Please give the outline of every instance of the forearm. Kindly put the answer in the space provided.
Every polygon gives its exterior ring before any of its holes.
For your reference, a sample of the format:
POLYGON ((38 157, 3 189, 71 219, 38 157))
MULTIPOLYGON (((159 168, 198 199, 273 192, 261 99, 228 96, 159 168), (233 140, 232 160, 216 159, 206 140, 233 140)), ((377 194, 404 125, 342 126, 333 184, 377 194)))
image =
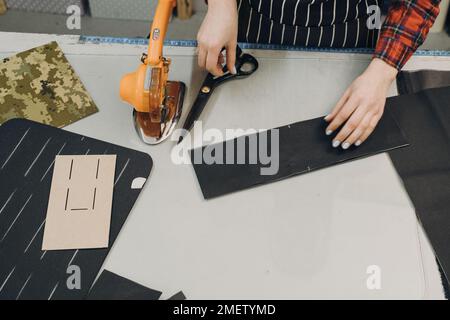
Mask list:
POLYGON ((200 67, 205 68, 211 73, 217 76, 223 75, 222 66, 224 62, 224 58, 221 52, 224 47, 226 50, 226 63, 229 71, 234 74, 236 73, 235 63, 236 55, 238 25, 237 0, 208 0, 209 5, 207 13, 200 28, 197 36, 198 44, 198 63, 200 67))
POLYGON ((237 1, 235 0, 205 0, 205 2, 207 5, 211 5, 215 6, 214 5, 226 2, 231 3, 235 3, 237 7, 237 1))
POLYGON ((382 60, 378 58, 374 58, 367 69, 366 68, 366 73, 371 73, 369 74, 373 75, 374 79, 378 79, 382 80, 389 86, 396 78, 398 73, 398 69, 386 63, 382 60))
POLYGON ((439 4, 441 0, 397 0, 391 4, 388 15, 381 29, 379 38, 375 52, 374 57, 382 60, 386 63, 395 68, 400 70, 423 42, 426 38, 430 29, 439 13, 439 4))

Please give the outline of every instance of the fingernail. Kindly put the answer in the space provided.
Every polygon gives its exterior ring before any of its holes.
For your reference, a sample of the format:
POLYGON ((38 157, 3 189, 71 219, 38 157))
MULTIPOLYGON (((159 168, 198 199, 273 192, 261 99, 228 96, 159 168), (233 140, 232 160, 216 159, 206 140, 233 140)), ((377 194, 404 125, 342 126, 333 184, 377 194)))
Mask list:
POLYGON ((342 145, 342 147, 345 151, 346 150, 350 147, 350 143, 346 142, 342 145))
POLYGON ((361 145, 363 143, 361 142, 363 141, 359 140, 355 142, 355 146, 357 146, 357 147, 361 145))
POLYGON ((326 115, 328 116, 324 117, 324 120, 327 121, 328 121, 328 120, 330 116, 331 115, 326 115))
POLYGON ((232 70, 233 71, 231 71, 233 75, 236 75, 237 74, 237 70, 235 66, 234 65, 232 70))
POLYGON ((336 148, 342 143, 338 140, 337 140, 333 141, 332 147, 333 146, 335 148, 336 148))
POLYGON ((327 136, 331 135, 333 132, 332 130, 327 130, 326 133, 327 136))

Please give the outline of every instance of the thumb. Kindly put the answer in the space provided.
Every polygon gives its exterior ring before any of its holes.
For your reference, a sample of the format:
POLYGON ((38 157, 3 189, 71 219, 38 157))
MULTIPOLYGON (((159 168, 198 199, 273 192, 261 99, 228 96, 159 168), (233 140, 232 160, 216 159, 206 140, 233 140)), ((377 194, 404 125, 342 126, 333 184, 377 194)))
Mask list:
POLYGON ((236 61, 236 48, 237 44, 236 42, 232 42, 231 44, 227 46, 226 50, 227 62, 227 67, 230 72, 230 73, 235 74, 237 73, 235 65, 236 61))

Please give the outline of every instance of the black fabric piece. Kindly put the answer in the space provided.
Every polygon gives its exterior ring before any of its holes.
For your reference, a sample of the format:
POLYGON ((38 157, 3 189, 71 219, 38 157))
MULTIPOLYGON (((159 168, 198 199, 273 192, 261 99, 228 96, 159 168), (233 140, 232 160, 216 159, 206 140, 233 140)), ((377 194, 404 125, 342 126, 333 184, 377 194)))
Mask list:
POLYGON ((167 300, 176 300, 180 301, 182 300, 186 300, 186 297, 182 291, 180 291, 180 292, 176 294, 167 300))
POLYGON ((100 269, 110 249, 50 251, 41 251, 43 234, 53 170, 53 162, 56 155, 117 154, 115 178, 117 182, 114 188, 109 245, 112 246, 141 191, 137 189, 131 189, 132 181, 139 177, 148 178, 152 165, 152 160, 149 155, 122 147, 23 119, 14 119, 0 126, 0 299, 81 299, 85 298, 100 269), (69 265, 79 266, 81 273, 81 289, 68 290, 66 283, 68 277, 67 270, 69 265))
MULTIPOLYGON (((333 148, 331 144, 332 138, 325 135, 326 122, 321 118, 300 122, 279 128, 279 172, 274 175, 261 175, 261 168, 267 167, 258 159, 257 164, 249 164, 249 151, 250 141, 256 139, 261 140, 262 133, 231 140, 235 149, 240 141, 246 140, 246 164, 237 164, 237 151, 234 152, 234 164, 206 164, 202 159, 201 163, 196 164, 196 156, 206 148, 191 150, 191 158, 202 191, 205 199, 213 198, 255 186, 269 183, 286 178, 331 166, 354 159, 369 156, 404 146, 408 144, 401 131, 388 110, 387 110, 379 123, 377 129, 361 147, 352 146, 348 151, 341 148, 333 148)), ((222 146, 225 160, 227 156, 226 145, 231 143, 223 141, 222 146)), ((276 133, 269 131, 271 133, 267 139, 269 146, 266 150, 271 150, 271 137, 276 133)), ((257 153, 253 149, 252 156, 260 152, 259 146, 257 153)), ((213 148, 209 145, 208 149, 213 148)))
POLYGON ((427 89, 446 87, 450 86, 450 71, 424 70, 418 71, 404 71, 400 72, 397 78, 397 85, 399 95, 414 93, 427 89))
MULTIPOLYGON (((420 70, 418 71, 404 71, 400 72, 397 78, 397 85, 399 94, 409 94, 418 92, 426 89, 443 87, 450 86, 450 71, 426 70, 420 70)), ((439 268, 439 272, 441 276, 441 281, 443 286, 444 292, 446 299, 450 299, 450 283, 446 277, 441 265, 438 259, 436 259, 439 268)))
POLYGON ((87 300, 157 300, 161 297, 162 292, 151 289, 111 272, 107 270, 104 270, 89 293, 87 300))
MULTIPOLYGON (((400 72, 397 78, 397 85, 399 94, 409 94, 418 92, 427 89, 445 87, 450 86, 450 71, 426 70, 420 70, 418 71, 404 71, 400 72)), ((439 270, 444 291, 446 299, 450 299, 450 284, 443 271, 438 259, 436 259, 438 264, 439 270)))
POLYGON ((438 259, 436 259, 441 279, 441 284, 442 282, 444 293, 445 299, 449 300, 450 296, 450 284, 446 277, 441 265, 440 264, 438 259))
POLYGON ((387 106, 392 112, 411 144, 409 148, 389 152, 392 161, 405 186, 407 192, 415 208, 419 219, 433 247, 438 260, 447 278, 450 274, 450 251, 449 247, 450 239, 450 119, 450 87, 425 90, 415 94, 403 95, 388 100, 387 106))

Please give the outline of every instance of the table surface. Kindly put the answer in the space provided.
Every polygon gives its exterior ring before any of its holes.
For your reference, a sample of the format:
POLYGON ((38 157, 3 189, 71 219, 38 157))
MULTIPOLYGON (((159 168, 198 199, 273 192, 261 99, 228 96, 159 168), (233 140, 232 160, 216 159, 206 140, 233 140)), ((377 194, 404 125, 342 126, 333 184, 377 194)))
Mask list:
MULTIPOLYGON (((130 108, 118 98, 121 76, 136 69, 145 46, 131 45, 79 43, 78 36, 70 36, 0 33, 0 58, 55 40, 57 40, 101 111, 64 129, 149 153, 154 161, 154 168, 149 181, 137 202, 103 267, 149 287, 163 291, 163 299, 181 290, 191 299, 210 299, 379 298, 443 298, 442 288, 432 250, 415 216, 414 209, 388 156, 383 154, 207 201, 203 199, 192 166, 173 163, 171 156, 173 141, 156 146, 145 146, 134 131, 130 108), (368 266, 377 265, 381 271, 381 290, 368 290, 368 266)), ((233 129, 267 129, 327 114, 345 89, 370 61, 370 55, 361 54, 289 51, 249 50, 260 61, 260 70, 249 79, 229 83, 216 91, 202 117, 204 128, 233 129)), ((205 73, 197 68, 194 47, 167 47, 164 54, 173 58, 170 78, 185 82, 188 88, 183 119, 196 95, 205 73)), ((414 56, 405 69, 450 69, 450 57, 414 56)), ((394 85, 390 94, 397 93, 394 85)))

